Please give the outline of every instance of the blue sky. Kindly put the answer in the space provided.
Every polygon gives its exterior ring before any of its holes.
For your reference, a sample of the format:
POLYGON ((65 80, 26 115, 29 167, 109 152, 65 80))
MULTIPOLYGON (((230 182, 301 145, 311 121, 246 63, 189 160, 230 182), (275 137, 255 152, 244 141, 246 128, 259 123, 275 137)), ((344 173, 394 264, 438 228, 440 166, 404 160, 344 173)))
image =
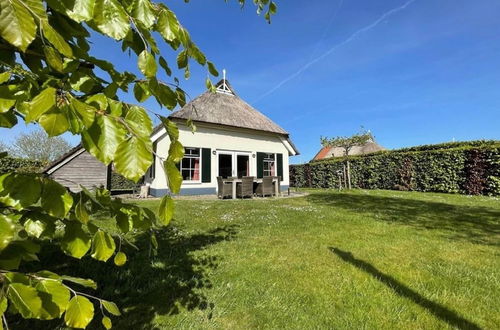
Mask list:
MULTIPOLYGON (((496 0, 416 0, 412 1, 398 0, 371 1, 365 0, 277 0, 278 12, 270 26, 257 15, 250 1, 242 11, 235 0, 226 3, 222 0, 193 0, 188 4, 180 1, 165 1, 176 13, 195 41, 220 70, 227 68, 228 79, 241 97, 287 130, 302 154, 291 161, 296 163, 310 160, 320 148, 319 136, 352 135, 362 126, 371 130, 380 144, 388 148, 393 148, 457 140, 500 139, 500 2, 496 0)), ((119 69, 137 71, 135 59, 121 53, 117 44, 108 39, 94 37, 95 49, 94 54, 112 61, 119 69)), ((193 63, 192 78, 181 83, 193 98, 203 91, 206 71, 193 63)), ((27 128, 21 123, 15 130, 0 129, 0 139, 8 141, 27 128)), ((144 105, 158 112, 164 112, 151 100, 144 105)), ((168 47, 162 46, 165 54, 171 53, 168 47)), ((167 56, 173 65, 174 56, 167 56)), ((132 97, 124 95, 125 99, 133 101, 132 97)), ((68 137, 73 144, 77 139, 68 137)))

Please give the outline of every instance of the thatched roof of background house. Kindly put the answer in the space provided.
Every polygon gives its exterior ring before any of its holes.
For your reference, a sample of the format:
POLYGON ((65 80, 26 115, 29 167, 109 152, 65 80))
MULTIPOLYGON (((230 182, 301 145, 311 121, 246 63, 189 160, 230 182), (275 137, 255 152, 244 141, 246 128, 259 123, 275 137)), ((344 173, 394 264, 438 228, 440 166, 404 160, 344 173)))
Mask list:
MULTIPOLYGON (((365 144, 361 146, 355 146, 350 150, 349 155, 362 155, 377 152, 377 151, 388 150, 381 146, 372 139, 365 144)), ((312 160, 318 160, 335 157, 341 157, 345 156, 344 148, 338 147, 323 147, 316 155, 312 160)))
POLYGON ((238 97, 230 85, 228 81, 223 79, 216 84, 217 92, 215 93, 208 91, 200 95, 180 109, 169 116, 170 118, 189 119, 195 121, 249 129, 280 134, 288 137, 288 133, 270 119, 238 97))

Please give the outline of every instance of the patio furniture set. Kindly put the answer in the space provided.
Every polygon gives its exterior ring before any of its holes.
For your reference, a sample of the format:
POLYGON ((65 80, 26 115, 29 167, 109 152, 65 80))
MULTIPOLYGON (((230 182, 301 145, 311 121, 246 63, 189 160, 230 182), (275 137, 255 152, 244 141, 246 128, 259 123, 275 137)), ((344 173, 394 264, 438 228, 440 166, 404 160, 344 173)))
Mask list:
POLYGON ((263 197, 268 196, 280 196, 280 178, 277 176, 266 176, 260 179, 257 179, 252 176, 245 176, 241 178, 233 177, 225 178, 217 177, 218 186, 218 190, 217 194, 219 198, 223 199, 227 197, 234 199, 238 197, 242 198, 247 197, 253 198, 254 195, 263 197))

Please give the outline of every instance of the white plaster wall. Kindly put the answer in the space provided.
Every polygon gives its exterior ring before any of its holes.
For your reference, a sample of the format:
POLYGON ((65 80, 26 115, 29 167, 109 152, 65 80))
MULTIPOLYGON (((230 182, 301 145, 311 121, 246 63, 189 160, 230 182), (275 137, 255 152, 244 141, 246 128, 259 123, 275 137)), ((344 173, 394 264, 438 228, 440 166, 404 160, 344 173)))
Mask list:
MULTIPOLYGON (((195 133, 191 132, 190 128, 178 123, 180 134, 180 141, 184 147, 188 147, 209 148, 213 151, 227 151, 250 152, 250 176, 256 176, 256 152, 279 153, 283 154, 283 180, 281 185, 289 186, 289 152, 279 135, 242 130, 235 128, 228 129, 224 128, 197 124, 197 129, 195 133)), ((216 179, 218 166, 217 161, 217 155, 211 154, 211 183, 203 183, 183 182, 181 189, 196 188, 214 188, 218 185, 216 179)), ((164 189, 168 188, 165 174, 161 166, 160 160, 156 158, 156 164, 155 177, 151 184, 151 188, 156 189, 164 189)), ((167 158, 170 142, 169 137, 165 134, 158 139, 156 153, 163 158, 167 158)))

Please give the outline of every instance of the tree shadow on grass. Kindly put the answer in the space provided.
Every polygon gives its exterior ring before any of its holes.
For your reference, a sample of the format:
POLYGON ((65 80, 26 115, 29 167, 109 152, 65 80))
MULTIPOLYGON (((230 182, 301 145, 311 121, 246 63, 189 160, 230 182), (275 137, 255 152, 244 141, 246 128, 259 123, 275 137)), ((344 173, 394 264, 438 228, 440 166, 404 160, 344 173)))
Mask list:
MULTIPOLYGON (((175 315, 184 309, 191 310, 197 309, 204 310, 207 318, 211 318, 211 311, 215 307, 202 292, 202 289, 213 287, 207 274, 217 268, 219 258, 201 251, 212 245, 233 239, 237 233, 237 226, 232 225, 218 228, 202 233, 187 235, 172 227, 162 230, 157 236, 159 248, 156 256, 150 256, 149 235, 144 235, 136 238, 135 243, 141 250, 137 251, 129 248, 125 251, 130 258, 124 267, 116 267, 110 259, 106 264, 89 258, 78 260, 66 256, 56 249, 43 255, 42 262, 45 268, 58 273, 94 279, 99 285, 97 290, 86 289, 76 285, 71 285, 72 288, 116 303, 122 310, 123 316, 113 317, 113 328, 122 329, 155 329, 153 322, 156 315, 175 315)), ((14 328, 56 328, 62 325, 62 320, 48 322, 20 320, 14 328)), ((96 304, 95 317, 89 327, 91 329, 102 329, 100 311, 96 304)))
POLYGON ((312 203, 329 206, 367 215, 379 221, 395 222, 412 226, 417 228, 443 231, 448 238, 466 240, 470 242, 487 245, 500 245, 500 210, 483 207, 462 206, 443 203, 401 198, 367 195, 358 195, 338 193, 319 193, 310 195, 306 198, 312 203))
POLYGON ((391 276, 383 273, 369 263, 360 259, 356 259, 350 252, 344 251, 334 247, 329 247, 330 251, 339 257, 344 261, 347 262, 370 275, 385 285, 392 290, 398 295, 408 299, 425 309, 441 320, 447 323, 451 326, 460 329, 481 329, 478 325, 464 318, 455 312, 441 305, 426 298, 391 276))

